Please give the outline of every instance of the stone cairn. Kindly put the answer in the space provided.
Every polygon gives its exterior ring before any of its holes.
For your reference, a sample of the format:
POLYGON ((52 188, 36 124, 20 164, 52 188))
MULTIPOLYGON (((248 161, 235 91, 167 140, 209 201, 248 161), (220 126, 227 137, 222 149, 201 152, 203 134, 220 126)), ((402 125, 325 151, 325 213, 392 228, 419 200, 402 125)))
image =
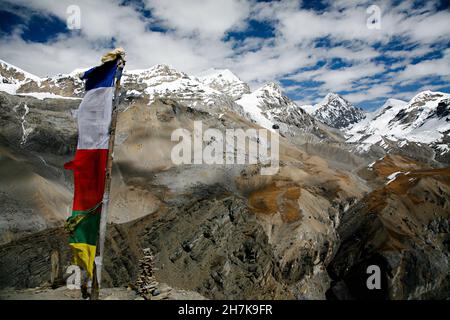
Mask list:
POLYGON ((158 288, 158 283, 154 275, 154 261, 152 253, 150 248, 145 248, 143 251, 143 256, 139 263, 139 273, 138 277, 136 281, 136 290, 143 298, 147 300, 151 300, 153 296, 157 296, 161 293, 158 288))

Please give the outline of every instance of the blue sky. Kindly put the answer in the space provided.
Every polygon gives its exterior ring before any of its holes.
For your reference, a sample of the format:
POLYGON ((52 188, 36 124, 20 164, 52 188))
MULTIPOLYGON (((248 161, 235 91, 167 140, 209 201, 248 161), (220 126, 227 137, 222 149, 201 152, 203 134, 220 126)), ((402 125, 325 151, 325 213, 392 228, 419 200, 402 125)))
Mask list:
POLYGON ((379 107, 387 98, 410 99, 418 92, 426 89, 450 92, 450 7, 447 1, 267 1, 245 0, 213 1, 187 0, 110 0, 84 1, 66 0, 1 0, 0 13, 0 58, 39 76, 67 73, 77 68, 97 65, 101 54, 113 46, 122 46, 126 49, 129 69, 146 68, 159 63, 166 63, 189 74, 195 74, 213 67, 230 69, 254 89, 270 81, 278 82, 288 96, 301 105, 318 103, 328 92, 338 92, 353 103, 367 109, 379 107), (80 29, 69 30, 67 21, 71 14, 67 8, 75 4, 80 11, 80 29))

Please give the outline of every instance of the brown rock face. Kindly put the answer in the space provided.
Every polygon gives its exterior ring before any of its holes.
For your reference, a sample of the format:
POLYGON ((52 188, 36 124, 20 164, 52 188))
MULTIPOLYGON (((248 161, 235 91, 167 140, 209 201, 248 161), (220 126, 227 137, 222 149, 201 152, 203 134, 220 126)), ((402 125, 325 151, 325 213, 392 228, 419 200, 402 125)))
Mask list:
POLYGON ((336 256, 328 267, 334 282, 328 294, 333 298, 351 297, 356 298, 401 299, 445 299, 450 285, 449 261, 450 185, 450 169, 424 169, 418 167, 418 163, 402 157, 391 156, 376 163, 373 170, 380 179, 393 172, 403 171, 394 180, 370 193, 361 200, 359 204, 343 216, 341 224, 338 229, 342 243, 336 256), (368 290, 364 281, 368 276, 366 271, 369 265, 378 265, 382 272, 382 290, 368 290))

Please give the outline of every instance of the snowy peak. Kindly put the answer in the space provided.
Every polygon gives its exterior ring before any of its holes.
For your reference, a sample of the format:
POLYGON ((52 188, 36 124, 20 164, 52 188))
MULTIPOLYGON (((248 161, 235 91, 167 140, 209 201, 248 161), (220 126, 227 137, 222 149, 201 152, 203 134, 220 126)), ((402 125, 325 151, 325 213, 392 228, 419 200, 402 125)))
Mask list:
POLYGON ((259 88, 249 95, 246 95, 248 99, 251 96, 258 104, 263 110, 275 109, 284 108, 288 108, 297 107, 293 101, 283 94, 281 87, 277 83, 271 82, 259 88))
POLYGON ((199 81, 208 86, 219 91, 223 92, 229 96, 234 100, 238 100, 245 94, 250 93, 250 89, 248 85, 240 79, 228 69, 216 69, 212 68, 196 76, 199 80, 199 81))
POLYGON ((425 91, 418 94, 408 102, 394 99, 390 99, 379 109, 371 114, 364 120, 356 124, 347 131, 348 142, 356 142, 361 144, 363 150, 368 150, 372 144, 377 144, 385 148, 385 139, 403 144, 403 141, 409 141, 434 145, 447 141, 450 130, 450 94, 439 92, 425 91))
POLYGON ((389 128, 397 127, 397 129, 401 128, 403 131, 407 130, 411 130, 411 133, 427 132, 433 129, 431 127, 426 130, 432 122, 436 129, 442 129, 441 132, 443 132, 450 129, 448 122, 450 122, 449 114, 450 110, 450 95, 444 93, 438 92, 424 91, 413 97, 409 103, 398 111, 394 118, 389 123, 389 128), (442 128, 449 128, 445 130, 442 128))
POLYGON ((174 79, 182 78, 187 76, 186 74, 177 70, 170 65, 162 64, 158 64, 149 68, 145 69, 125 70, 124 75, 130 77, 136 77, 141 80, 146 80, 151 78, 160 77, 170 77, 174 79))
POLYGON ((144 96, 148 97, 150 101, 160 97, 168 98, 182 103, 192 108, 210 112, 217 112, 222 113, 224 109, 233 109, 238 108, 237 113, 242 109, 234 103, 227 94, 208 85, 202 82, 196 77, 190 76, 183 72, 181 72, 168 65, 163 64, 159 64, 147 69, 132 70, 124 72, 124 87, 127 97, 132 98, 136 98, 140 96, 144 96))
POLYGON ((241 81, 237 76, 228 69, 221 69, 211 68, 197 75, 198 78, 203 81, 212 83, 213 81, 222 82, 237 82, 241 81))
POLYGON ((60 79, 72 78, 73 79, 80 79, 80 76, 85 72, 91 68, 78 68, 76 69, 75 69, 69 73, 61 73, 54 76, 44 78, 44 80, 48 79, 49 80, 56 81, 60 79))
POLYGON ((12 80, 23 81, 28 79, 31 80, 37 80, 41 79, 39 77, 25 71, 11 64, 0 59, 0 73, 3 78, 9 78, 12 80))
POLYGON ((17 91, 18 94, 25 94, 38 96, 42 96, 42 94, 49 94, 49 97, 53 95, 60 97, 77 97, 79 98, 83 96, 84 92, 84 83, 79 77, 80 73, 81 73, 87 69, 77 69, 67 74, 60 74, 50 77, 42 78, 37 81, 33 80, 26 83, 20 86, 17 91))
POLYGON ((274 82, 270 82, 259 89, 257 90, 262 93, 261 94, 266 96, 269 97, 283 97, 283 92, 281 88, 278 84, 274 82))
POLYGON ((0 91, 5 91, 11 94, 27 95, 36 97, 40 99, 44 98, 81 97, 84 91, 84 82, 79 78, 79 74, 88 68, 76 69, 67 74, 60 74, 50 77, 40 78, 8 63, 0 60, 0 79, 2 83, 0 86, 0 91))
POLYGON ((184 73, 177 70, 171 66, 164 64, 159 64, 146 69, 125 70, 123 77, 123 83, 128 84, 134 83, 138 85, 152 86, 156 86, 166 82, 171 82, 180 79, 189 77, 184 73))
POLYGON ((13 65, 2 60, 0 60, 0 91, 5 91, 11 94, 15 94, 20 87, 24 84, 30 81, 39 81, 40 78, 21 69, 13 65))
POLYGON ((294 102, 284 95, 280 86, 275 83, 269 83, 251 93, 243 95, 241 99, 237 100, 236 103, 242 106, 250 119, 263 127, 268 129, 279 128, 281 133, 286 134, 292 134, 293 130, 308 131, 314 126, 314 121, 304 110, 297 106, 294 102))
POLYGON ((366 122, 375 121, 379 121, 381 126, 387 126, 389 122, 385 121, 390 121, 392 117, 408 104, 406 101, 399 100, 390 98, 386 100, 386 102, 379 108, 373 112, 367 117, 366 122))
POLYGON ((324 106, 325 105, 329 105, 334 103, 334 101, 337 101, 339 104, 344 105, 349 105, 350 103, 341 96, 339 94, 333 93, 328 93, 320 104, 320 105, 324 106))
POLYGON ((332 127, 340 129, 345 128, 365 118, 365 114, 363 110, 359 108, 354 106, 349 102, 341 96, 335 93, 328 93, 321 103, 316 105, 316 109, 313 113, 313 116, 320 121, 332 127))
POLYGON ((426 101, 435 100, 441 97, 446 94, 439 92, 435 92, 428 90, 426 90, 419 93, 410 100, 409 104, 413 104, 422 102, 426 101))

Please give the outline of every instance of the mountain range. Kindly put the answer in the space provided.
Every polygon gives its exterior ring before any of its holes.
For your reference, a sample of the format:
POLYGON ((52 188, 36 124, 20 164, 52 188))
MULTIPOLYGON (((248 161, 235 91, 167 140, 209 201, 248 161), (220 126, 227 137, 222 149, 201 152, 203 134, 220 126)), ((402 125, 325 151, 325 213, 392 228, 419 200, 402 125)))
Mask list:
MULTIPOLYGON (((449 94, 427 91, 419 93, 408 102, 390 99, 376 111, 367 112, 355 106, 338 94, 330 93, 316 106, 299 106, 286 96, 278 84, 270 82, 254 91, 229 70, 212 69, 197 75, 189 75, 166 65, 124 72, 120 99, 107 244, 103 287, 134 287, 144 249, 154 252, 157 280, 172 287, 192 291, 208 298, 259 299, 446 299, 450 292, 450 245, 449 94), (178 128, 193 129, 195 121, 202 121, 203 126, 224 132, 228 128, 265 128, 280 135, 280 170, 273 176, 260 176, 262 164, 214 165, 174 165, 171 160, 171 133, 178 128), (383 290, 371 291, 366 288, 367 266, 380 265, 382 275, 383 290)), ((73 187, 71 174, 62 168, 73 156, 77 141, 76 114, 84 89, 78 75, 83 69, 42 79, 4 61, 0 61, 0 261, 0 288, 20 289, 47 285, 60 286, 70 260, 63 223, 69 212, 73 187)))
MULTIPOLYGON (((319 123, 340 130, 349 144, 358 145, 353 149, 358 152, 368 152, 374 145, 384 148, 401 147, 410 143, 422 143, 433 149, 438 159, 447 159, 450 127, 450 94, 428 91, 420 92, 408 102, 395 99, 389 99, 375 111, 367 112, 353 105, 339 94, 328 93, 321 102, 315 105, 297 105, 283 93, 281 87, 275 83, 269 83, 251 93, 248 85, 227 69, 211 69, 195 76, 190 76, 167 65, 157 65, 149 69, 125 71, 124 85, 127 89, 126 94, 130 98, 145 95, 152 97, 162 96, 174 98, 193 107, 220 110, 224 105, 244 115, 250 120, 267 129, 279 128, 282 134, 308 133, 318 128, 319 123)), ((40 98, 81 98, 83 93, 83 83, 78 76, 84 69, 78 69, 68 74, 60 74, 52 77, 40 78, 8 63, 0 59, 0 90, 11 94, 28 95, 40 98)), ((323 131, 317 135, 323 137, 323 131)))

